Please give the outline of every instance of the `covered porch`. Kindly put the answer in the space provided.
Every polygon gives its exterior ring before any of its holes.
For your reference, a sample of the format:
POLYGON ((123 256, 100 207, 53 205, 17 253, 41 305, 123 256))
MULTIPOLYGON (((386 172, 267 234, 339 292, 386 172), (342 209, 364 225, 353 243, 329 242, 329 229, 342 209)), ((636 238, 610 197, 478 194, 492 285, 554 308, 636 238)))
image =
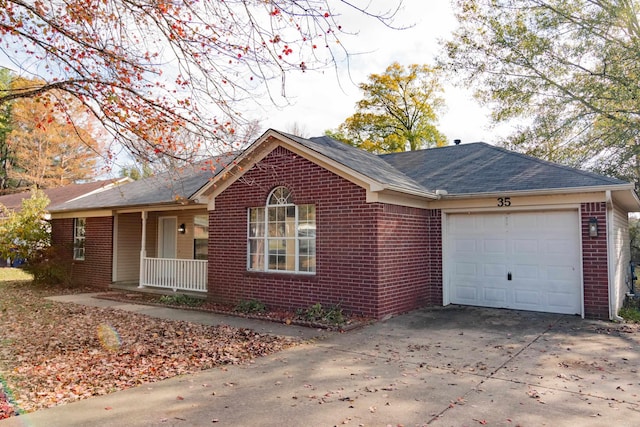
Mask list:
POLYGON ((134 285, 140 290, 158 290, 206 294, 207 290, 208 216, 206 209, 200 206, 158 210, 148 209, 136 211, 118 212, 114 217, 113 288, 134 285))

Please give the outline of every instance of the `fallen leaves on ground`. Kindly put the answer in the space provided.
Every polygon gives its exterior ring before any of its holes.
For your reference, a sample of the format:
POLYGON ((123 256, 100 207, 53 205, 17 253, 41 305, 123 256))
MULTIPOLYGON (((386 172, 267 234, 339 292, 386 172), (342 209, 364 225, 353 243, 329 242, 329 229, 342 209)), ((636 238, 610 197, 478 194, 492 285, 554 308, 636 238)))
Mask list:
POLYGON ((26 282, 0 282, 0 406, 0 419, 12 416, 17 411, 30 412, 39 409, 116 391, 225 364, 236 364, 279 351, 296 343, 291 339, 259 334, 249 329, 239 329, 226 326, 206 326, 185 322, 156 319, 144 315, 107 308, 89 307, 55 302, 44 299, 46 295, 55 293, 34 288, 26 282))

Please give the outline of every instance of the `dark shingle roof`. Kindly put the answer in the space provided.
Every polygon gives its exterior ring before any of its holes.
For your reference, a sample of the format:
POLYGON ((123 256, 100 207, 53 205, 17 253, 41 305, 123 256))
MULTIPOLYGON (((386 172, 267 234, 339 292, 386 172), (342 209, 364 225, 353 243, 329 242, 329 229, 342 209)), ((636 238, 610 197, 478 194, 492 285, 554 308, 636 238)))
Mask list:
POLYGON ((452 194, 491 193, 505 191, 521 191, 605 186, 627 184, 627 182, 545 161, 484 143, 471 143, 462 145, 381 155, 380 158, 402 171, 417 183, 430 190, 443 189, 452 194))
MULTIPOLYGON (((437 190, 445 190, 452 195, 596 187, 622 185, 629 184, 620 180, 552 163, 483 143, 474 143, 415 151, 378 155, 367 152, 325 136, 306 139, 276 131, 285 137, 387 187, 402 191, 425 194, 437 190)), ((173 204, 192 196, 206 184, 237 156, 227 155, 215 158, 212 167, 196 165, 172 171, 51 207, 50 212, 60 212, 91 209, 105 209, 154 205, 173 204)))
POLYGON ((128 206, 138 206, 170 204, 189 198, 219 172, 236 156, 228 155, 215 157, 210 164, 200 164, 176 169, 148 178, 140 180, 96 194, 92 194, 70 202, 51 207, 50 212, 60 212, 84 209, 101 209, 116 208, 128 206))
POLYGON ((425 188, 415 182, 415 181, 388 162, 383 161, 379 156, 333 139, 327 136, 315 137, 307 139, 284 133, 278 132, 282 135, 295 141, 302 145, 327 157, 359 173, 380 183, 411 191, 425 192, 425 188))

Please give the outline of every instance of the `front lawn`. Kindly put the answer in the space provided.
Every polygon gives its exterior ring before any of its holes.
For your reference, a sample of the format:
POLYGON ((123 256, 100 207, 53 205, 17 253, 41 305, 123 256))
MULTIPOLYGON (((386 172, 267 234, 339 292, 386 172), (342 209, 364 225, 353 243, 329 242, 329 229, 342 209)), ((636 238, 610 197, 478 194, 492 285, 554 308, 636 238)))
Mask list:
POLYGON ((0 282, 15 281, 28 281, 32 280, 32 276, 28 273, 21 269, 15 268, 0 268, 0 282))
POLYGON ((296 345, 291 339, 261 335, 250 330, 233 328, 226 326, 206 326, 184 322, 155 319, 139 314, 110 309, 90 307, 46 301, 45 296, 86 290, 37 287, 30 284, 28 275, 18 269, 0 269, 0 406, 0 419, 22 412, 27 412, 109 393, 144 384, 225 364, 237 364, 296 345))

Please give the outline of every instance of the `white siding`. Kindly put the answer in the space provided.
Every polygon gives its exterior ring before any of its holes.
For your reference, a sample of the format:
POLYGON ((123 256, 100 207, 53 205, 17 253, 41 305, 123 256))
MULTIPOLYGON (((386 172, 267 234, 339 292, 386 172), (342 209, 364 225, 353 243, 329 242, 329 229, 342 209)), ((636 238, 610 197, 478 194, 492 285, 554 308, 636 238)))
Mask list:
POLYGON ((141 234, 142 226, 141 213, 118 214, 117 229, 117 242, 116 246, 117 256, 116 276, 113 281, 121 282, 130 281, 134 282, 138 280, 140 268, 141 234))
POLYGON ((630 241, 628 221, 628 212, 615 205, 613 211, 612 238, 610 241, 611 247, 611 256, 610 261, 612 269, 613 281, 611 289, 612 294, 610 299, 612 314, 616 314, 621 307, 626 293, 630 289, 631 279, 630 262, 631 258, 630 253, 630 241))

